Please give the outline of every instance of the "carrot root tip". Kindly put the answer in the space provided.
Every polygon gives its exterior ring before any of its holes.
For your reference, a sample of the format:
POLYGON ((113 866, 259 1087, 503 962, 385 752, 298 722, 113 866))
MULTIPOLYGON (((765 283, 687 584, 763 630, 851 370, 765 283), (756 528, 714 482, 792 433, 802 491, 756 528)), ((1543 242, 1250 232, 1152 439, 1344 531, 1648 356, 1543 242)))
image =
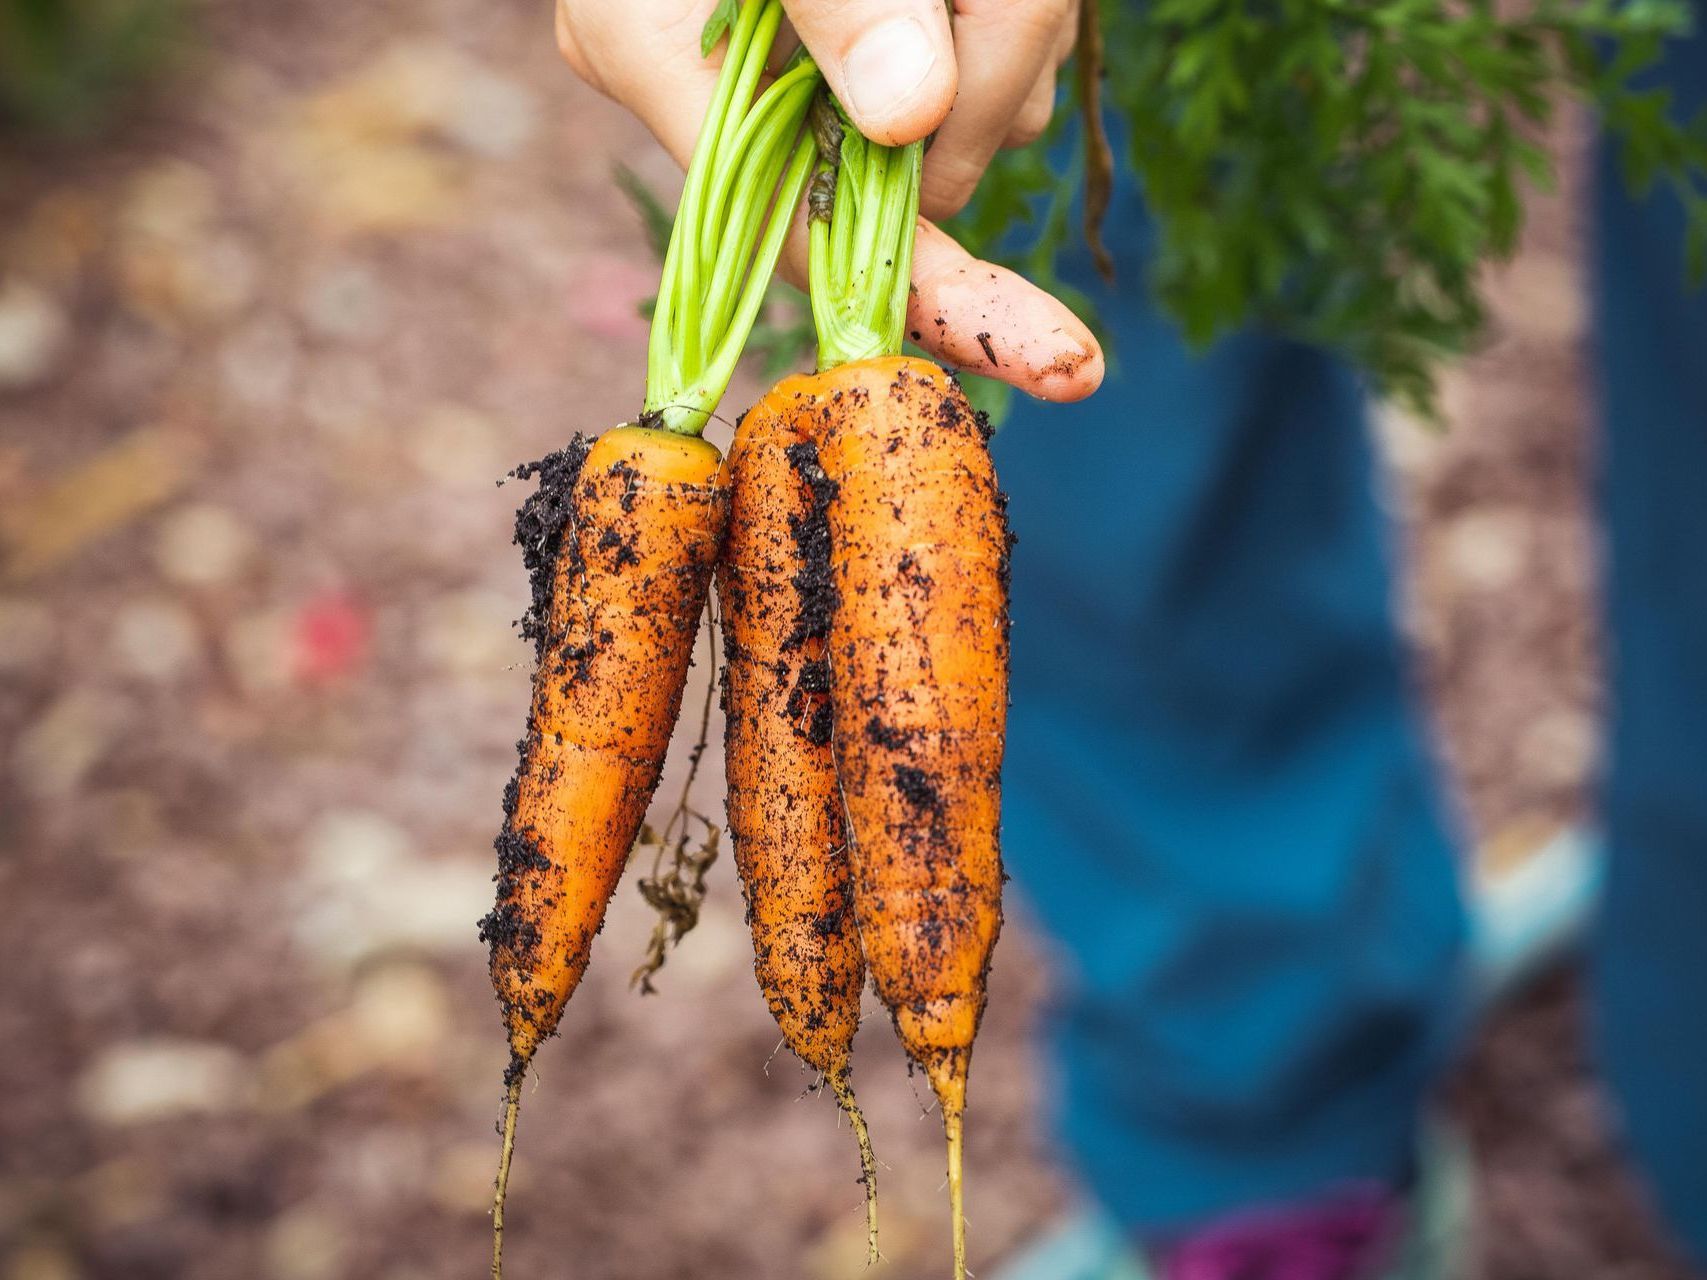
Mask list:
POLYGON ((831 1074, 830 1081, 840 1106, 849 1119, 859 1146, 861 1173, 860 1181, 865 1191, 867 1227, 867 1266, 876 1265, 880 1259, 878 1243, 878 1219, 876 1177, 876 1161, 867 1125, 853 1093, 846 1065, 831 1074))
POLYGON ((966 1280, 966 1237, 964 1207, 963 1166, 963 1114, 957 1110, 945 1113, 944 1120, 948 1152, 948 1185, 950 1200, 954 1280, 966 1280))
POLYGON ((505 1204, 514 1149, 522 1080, 520 1072, 505 1072, 508 1077, 499 1168, 496 1176, 492 1217, 493 1229, 492 1280, 502 1280, 502 1260, 505 1204))

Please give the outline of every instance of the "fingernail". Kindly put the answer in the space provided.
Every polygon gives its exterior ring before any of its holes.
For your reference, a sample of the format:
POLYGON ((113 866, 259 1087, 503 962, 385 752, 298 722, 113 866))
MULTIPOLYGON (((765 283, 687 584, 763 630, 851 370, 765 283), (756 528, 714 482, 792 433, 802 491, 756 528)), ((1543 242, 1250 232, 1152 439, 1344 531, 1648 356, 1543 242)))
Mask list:
POLYGON ((851 113, 866 123, 885 121, 894 108, 922 85, 938 60, 935 46, 919 19, 908 16, 888 20, 863 35, 843 59, 843 79, 851 113))

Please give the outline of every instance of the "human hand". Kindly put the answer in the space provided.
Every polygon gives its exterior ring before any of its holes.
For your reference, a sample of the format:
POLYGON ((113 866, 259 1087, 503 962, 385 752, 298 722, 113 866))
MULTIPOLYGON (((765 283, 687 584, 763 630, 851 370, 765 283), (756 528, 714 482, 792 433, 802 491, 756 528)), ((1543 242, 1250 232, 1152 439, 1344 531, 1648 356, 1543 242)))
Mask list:
MULTIPOLYGON (((854 122, 870 137, 894 146, 938 132, 925 163, 921 208, 938 217, 963 207, 997 147, 1031 142, 1047 124, 1053 103, 1055 70, 1073 44, 1074 0, 957 0, 953 31, 941 0, 784 0, 791 23, 854 122)), ((999 379, 1040 398, 1067 401, 1087 396, 1101 383, 1103 356, 1091 332, 1059 301, 1003 267, 975 259, 931 222, 920 219, 907 329, 918 345, 949 364, 999 379)), ((699 34, 715 0, 557 0, 557 41, 565 59, 588 84, 632 110, 685 168, 716 79, 716 64, 700 56, 699 34)), ((784 273, 797 282, 805 279, 805 238, 798 227, 785 258, 784 273)))

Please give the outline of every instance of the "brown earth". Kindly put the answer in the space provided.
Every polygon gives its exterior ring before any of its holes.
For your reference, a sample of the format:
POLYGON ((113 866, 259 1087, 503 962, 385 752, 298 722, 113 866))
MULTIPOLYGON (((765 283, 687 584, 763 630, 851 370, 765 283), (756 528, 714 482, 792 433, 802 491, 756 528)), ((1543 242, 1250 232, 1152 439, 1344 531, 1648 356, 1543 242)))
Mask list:
MULTIPOLYGON (((527 650, 512 630, 527 594, 508 528, 522 490, 492 484, 509 466, 634 413, 644 361, 640 303, 656 270, 608 174, 619 158, 668 187, 671 167, 634 125, 559 66, 539 6, 426 0, 402 13, 319 0, 235 1, 204 12, 205 52, 99 144, 0 151, 0 893, 0 1274, 8 1280, 412 1280, 481 1274, 503 1045, 472 923, 489 902, 490 845, 527 695, 527 650)), ((753 986, 736 892, 725 860, 702 924, 645 1001, 626 990, 650 921, 626 887, 564 1029, 527 1092, 511 1207, 516 1276, 824 1278, 861 1275, 862 1224, 852 1139, 786 1054, 753 986)), ((1477 832, 1581 813, 1595 750, 1596 679, 1577 227, 1550 204, 1523 259, 1496 279, 1500 324, 1490 351, 1454 378, 1450 434, 1387 423, 1427 682, 1477 832)), ((1569 982, 1505 1019, 1453 1086, 1485 1167, 1485 1252, 1493 1280, 1675 1277, 1608 1147, 1600 1097, 1583 1070, 1569 982)), ((969 1156, 974 1265, 985 1268, 1064 1203, 1032 1110, 1047 1081, 1029 1039, 1046 982, 1044 955, 1021 924, 1004 937, 979 1056, 969 1156)), ((937 1127, 880 1018, 860 1038, 857 1078, 881 1154, 889 1276, 940 1275, 946 1240, 937 1127)))

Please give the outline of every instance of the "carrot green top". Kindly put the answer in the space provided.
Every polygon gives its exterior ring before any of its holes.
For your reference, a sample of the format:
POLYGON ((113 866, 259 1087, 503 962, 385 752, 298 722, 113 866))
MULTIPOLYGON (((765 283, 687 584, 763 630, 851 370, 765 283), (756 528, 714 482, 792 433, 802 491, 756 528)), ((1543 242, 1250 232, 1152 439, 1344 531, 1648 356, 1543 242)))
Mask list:
POLYGON ((697 436, 724 392, 756 318, 813 164, 814 142, 801 128, 822 79, 815 64, 801 54, 773 82, 754 97, 782 19, 781 0, 723 0, 707 25, 701 42, 708 53, 727 31, 728 42, 715 90, 692 156, 666 255, 650 336, 643 423, 697 436))
POLYGON ((910 286, 924 145, 921 141, 895 148, 876 144, 862 137, 827 96, 813 110, 812 131, 820 155, 809 198, 810 242, 810 296, 819 345, 818 363, 820 370, 861 359, 901 352, 910 286))

